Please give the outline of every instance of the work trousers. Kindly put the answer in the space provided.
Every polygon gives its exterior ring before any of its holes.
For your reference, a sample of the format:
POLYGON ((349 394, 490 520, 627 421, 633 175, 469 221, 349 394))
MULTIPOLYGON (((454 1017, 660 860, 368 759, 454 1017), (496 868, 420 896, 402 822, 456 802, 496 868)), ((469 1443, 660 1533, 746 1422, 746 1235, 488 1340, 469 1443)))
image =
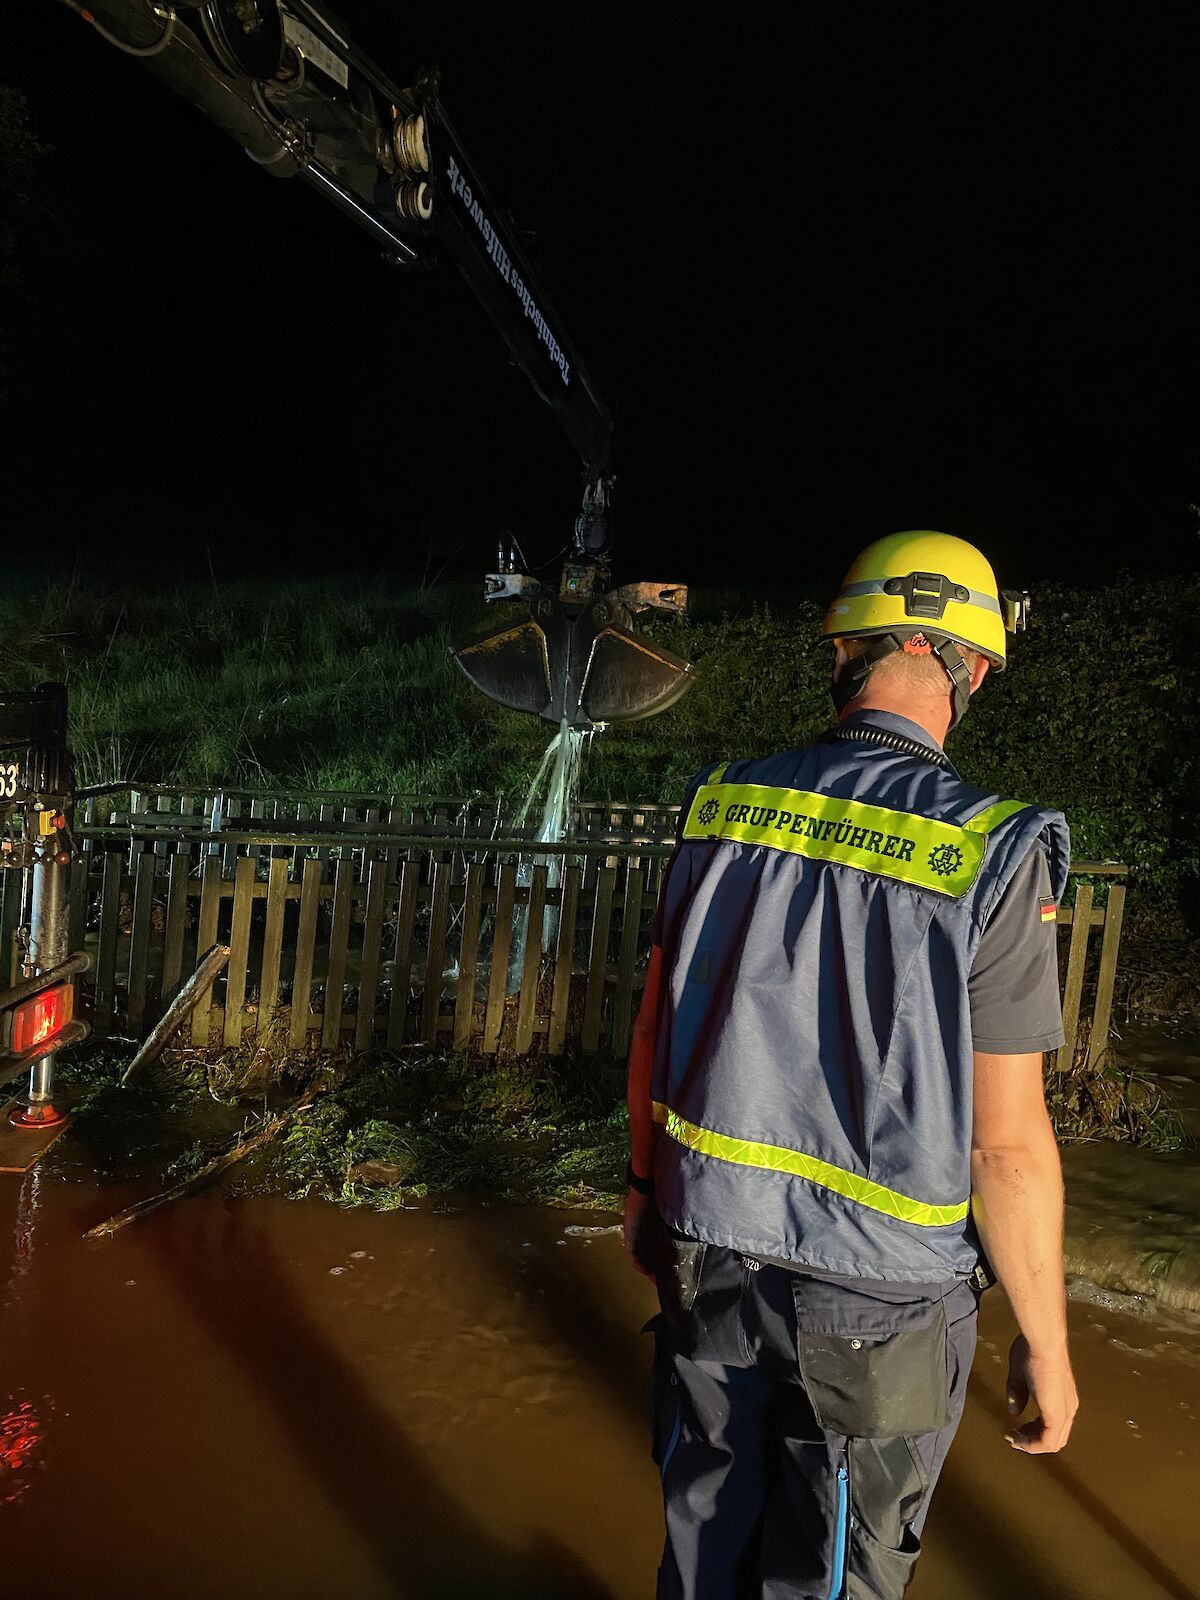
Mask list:
POLYGON ((930 1497, 961 1417, 975 1341, 977 1295, 957 1280, 932 1289, 896 1284, 862 1285, 801 1274, 714 1246, 693 1246, 679 1298, 679 1275, 658 1274, 663 1312, 652 1325, 657 1336, 653 1384, 654 1454, 662 1475, 667 1537, 658 1579, 657 1600, 897 1600, 914 1572, 930 1497))

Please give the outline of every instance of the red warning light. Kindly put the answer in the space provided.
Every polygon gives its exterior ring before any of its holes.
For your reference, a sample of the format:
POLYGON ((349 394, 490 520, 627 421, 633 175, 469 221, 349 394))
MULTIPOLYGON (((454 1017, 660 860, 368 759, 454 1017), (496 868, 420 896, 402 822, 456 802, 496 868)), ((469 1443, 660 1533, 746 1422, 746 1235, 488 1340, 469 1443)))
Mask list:
POLYGON ((43 1452, 46 1430, 45 1421, 31 1401, 11 1396, 7 1403, 8 1409, 0 1415, 0 1506, 17 1503, 29 1488, 33 1472, 44 1466, 43 1452))
POLYGON ((11 1018, 10 1050, 18 1056, 49 1040, 59 1033, 73 1015, 73 986, 67 983, 55 986, 24 1001, 12 1009, 11 1018))

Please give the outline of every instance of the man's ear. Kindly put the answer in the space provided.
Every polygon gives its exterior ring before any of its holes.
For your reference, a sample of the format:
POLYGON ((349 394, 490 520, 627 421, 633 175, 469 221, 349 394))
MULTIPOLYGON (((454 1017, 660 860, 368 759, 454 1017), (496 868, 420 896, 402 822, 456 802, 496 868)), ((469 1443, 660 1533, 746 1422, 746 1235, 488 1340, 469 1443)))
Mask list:
POLYGON ((835 654, 833 660, 833 669, 832 676, 833 682, 837 682, 850 660, 843 641, 835 639, 835 654))
POLYGON ((976 692, 984 680, 991 665, 990 659, 981 654, 978 658, 975 666, 972 671, 970 681, 970 691, 972 695, 976 692))

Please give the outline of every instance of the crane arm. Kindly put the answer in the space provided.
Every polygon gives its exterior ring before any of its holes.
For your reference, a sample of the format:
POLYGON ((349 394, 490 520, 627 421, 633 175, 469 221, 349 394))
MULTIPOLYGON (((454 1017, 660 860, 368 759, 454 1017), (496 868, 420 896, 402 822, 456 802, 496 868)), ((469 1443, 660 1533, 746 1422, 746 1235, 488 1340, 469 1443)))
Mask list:
POLYGON ((64 2, 206 115, 273 175, 303 178, 380 243, 393 263, 406 268, 429 264, 440 253, 454 262, 541 400, 552 410, 580 458, 592 493, 609 475, 612 425, 609 412, 555 310, 514 224, 489 195, 441 103, 435 73, 403 89, 352 42, 335 13, 314 0, 91 0, 64 2))

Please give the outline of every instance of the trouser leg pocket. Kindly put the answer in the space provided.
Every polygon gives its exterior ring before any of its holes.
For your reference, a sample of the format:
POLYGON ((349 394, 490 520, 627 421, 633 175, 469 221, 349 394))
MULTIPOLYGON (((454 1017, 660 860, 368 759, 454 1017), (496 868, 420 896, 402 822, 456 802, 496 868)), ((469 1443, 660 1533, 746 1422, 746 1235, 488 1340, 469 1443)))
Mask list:
POLYGON ((854 1439, 849 1444, 852 1489, 848 1557, 848 1600, 900 1600, 910 1580, 922 1546, 912 1526, 922 1507, 930 1483, 914 1439, 900 1437, 888 1439, 854 1439))

